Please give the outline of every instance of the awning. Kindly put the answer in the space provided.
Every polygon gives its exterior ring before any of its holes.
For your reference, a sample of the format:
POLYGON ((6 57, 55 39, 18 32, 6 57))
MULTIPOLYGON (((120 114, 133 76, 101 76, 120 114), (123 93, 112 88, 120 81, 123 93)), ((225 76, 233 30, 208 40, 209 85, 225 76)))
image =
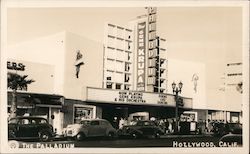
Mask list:
MULTIPOLYGON (((26 93, 18 92, 17 95, 17 107, 20 108, 34 108, 35 106, 48 107, 62 107, 63 103, 63 96, 59 95, 42 94, 32 93, 26 93)), ((8 93, 8 107, 12 106, 11 105, 12 97, 12 93, 10 90, 8 93)))

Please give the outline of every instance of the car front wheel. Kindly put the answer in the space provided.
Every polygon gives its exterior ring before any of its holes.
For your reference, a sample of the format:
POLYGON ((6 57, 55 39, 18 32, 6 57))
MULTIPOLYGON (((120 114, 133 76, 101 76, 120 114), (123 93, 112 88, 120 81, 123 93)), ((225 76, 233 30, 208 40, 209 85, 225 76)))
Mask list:
POLYGON ((108 138, 113 139, 115 138, 115 133, 113 132, 109 132, 108 134, 108 138))
POLYGON ((136 132, 132 132, 134 133, 131 133, 131 137, 135 139, 138 138, 138 134, 136 132))
POLYGON ((78 133, 75 137, 76 140, 78 141, 82 141, 85 137, 84 133, 78 133))
POLYGON ((160 138, 160 134, 161 133, 157 132, 154 134, 154 138, 160 138))
POLYGON ((40 141, 45 142, 50 140, 51 134, 50 133, 46 131, 43 131, 39 133, 39 137, 40 141))

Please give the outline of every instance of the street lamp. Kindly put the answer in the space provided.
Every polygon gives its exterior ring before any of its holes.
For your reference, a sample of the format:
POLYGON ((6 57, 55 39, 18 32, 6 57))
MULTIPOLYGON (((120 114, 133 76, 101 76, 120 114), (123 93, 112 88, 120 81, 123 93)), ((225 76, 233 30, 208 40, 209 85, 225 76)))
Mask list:
POLYGON ((176 121, 175 126, 175 132, 179 131, 178 130, 178 120, 179 122, 178 117, 178 108, 179 104, 177 103, 179 103, 178 98, 178 93, 181 93, 181 90, 183 86, 183 83, 181 81, 178 83, 178 87, 176 87, 176 83, 174 82, 172 83, 173 93, 175 96, 176 107, 175 110, 175 117, 176 121))

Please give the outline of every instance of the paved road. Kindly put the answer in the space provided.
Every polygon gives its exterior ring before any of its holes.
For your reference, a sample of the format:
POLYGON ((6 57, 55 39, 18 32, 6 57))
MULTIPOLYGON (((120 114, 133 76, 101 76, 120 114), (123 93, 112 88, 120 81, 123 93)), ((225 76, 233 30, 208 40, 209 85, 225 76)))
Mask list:
MULTIPOLYGON (((177 136, 170 135, 172 136, 161 136, 161 138, 153 139, 155 138, 135 139, 113 139, 113 140, 105 138, 92 138, 86 139, 82 141, 73 141, 61 140, 49 142, 26 142, 28 141, 23 142, 23 141, 19 142, 19 147, 24 148, 30 148, 28 147, 37 148, 59 148, 69 148, 70 146, 77 147, 92 147, 101 148, 105 147, 110 148, 128 148, 155 147, 183 147, 181 148, 190 147, 218 147, 219 145, 219 141, 219 137, 205 136, 201 136, 181 135, 177 136)), ((232 146, 230 145, 220 145, 221 146, 232 146)))
POLYGON ((214 146, 218 145, 219 138, 209 137, 203 137, 199 136, 199 137, 186 136, 178 137, 171 136, 169 137, 164 137, 156 139, 151 138, 147 139, 127 139, 107 140, 103 139, 99 140, 91 139, 83 141, 78 142, 74 142, 76 148, 77 147, 103 147, 116 148, 120 148, 149 147, 184 147, 189 145, 194 147, 201 146, 214 146))

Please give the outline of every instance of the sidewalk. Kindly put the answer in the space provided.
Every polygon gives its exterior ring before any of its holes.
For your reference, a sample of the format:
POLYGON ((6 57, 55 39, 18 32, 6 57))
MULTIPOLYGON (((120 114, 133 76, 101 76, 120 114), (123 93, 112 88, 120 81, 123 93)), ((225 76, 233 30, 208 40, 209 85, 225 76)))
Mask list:
POLYGON ((167 134, 165 135, 161 135, 160 138, 183 138, 198 137, 213 137, 213 134, 167 134))

